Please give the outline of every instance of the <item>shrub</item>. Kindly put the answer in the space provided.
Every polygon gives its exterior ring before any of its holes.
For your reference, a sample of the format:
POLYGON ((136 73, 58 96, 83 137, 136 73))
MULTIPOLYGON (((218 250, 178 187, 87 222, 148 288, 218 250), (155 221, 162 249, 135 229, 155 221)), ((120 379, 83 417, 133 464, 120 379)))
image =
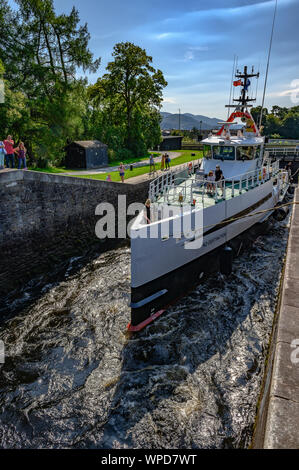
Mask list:
POLYGON ((125 161, 133 158, 134 156, 133 152, 125 148, 121 149, 120 149, 116 152, 116 156, 118 161, 121 160, 125 161))

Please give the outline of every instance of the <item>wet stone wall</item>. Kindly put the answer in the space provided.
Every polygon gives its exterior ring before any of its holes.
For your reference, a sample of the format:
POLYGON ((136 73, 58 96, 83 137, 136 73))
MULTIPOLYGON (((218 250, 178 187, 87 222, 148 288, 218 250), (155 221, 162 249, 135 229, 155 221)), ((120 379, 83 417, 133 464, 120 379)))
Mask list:
POLYGON ((103 202, 108 202, 117 207, 118 195, 126 195, 127 206, 133 202, 144 202, 148 192, 148 182, 135 185, 115 183, 32 172, 15 171, 0 174, 0 246, 1 250, 0 267, 0 299, 10 292, 21 287, 25 282, 50 269, 63 259, 78 255, 87 248, 102 242, 95 235, 96 222, 100 218, 94 214, 97 205, 103 202))

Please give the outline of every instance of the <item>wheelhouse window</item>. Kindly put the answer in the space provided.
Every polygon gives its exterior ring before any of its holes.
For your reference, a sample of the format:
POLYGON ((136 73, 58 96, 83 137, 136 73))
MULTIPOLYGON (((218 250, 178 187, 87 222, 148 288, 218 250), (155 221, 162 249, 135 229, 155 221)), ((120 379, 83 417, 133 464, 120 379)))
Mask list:
POLYGON ((213 149, 213 158, 217 160, 235 160, 235 147, 233 146, 214 146, 213 149))
POLYGON ((211 159, 212 157, 212 150, 210 145, 204 145, 203 150, 203 152, 204 158, 211 159))
POLYGON ((251 160, 255 159, 256 149, 255 147, 249 146, 245 146, 243 147, 237 147, 237 160, 241 160, 243 161, 247 160, 251 160))

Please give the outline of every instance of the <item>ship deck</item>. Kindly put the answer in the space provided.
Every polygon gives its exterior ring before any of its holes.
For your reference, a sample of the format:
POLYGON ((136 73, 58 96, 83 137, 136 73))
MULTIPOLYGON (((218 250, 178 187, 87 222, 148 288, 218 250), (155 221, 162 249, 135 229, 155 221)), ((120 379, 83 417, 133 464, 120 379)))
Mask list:
POLYGON ((180 206, 183 204, 191 204, 197 206, 195 207, 201 206, 206 208, 221 202, 225 200, 229 200, 240 195, 245 193, 268 180, 269 178, 260 179, 257 175, 243 181, 237 181, 235 182, 226 180, 221 183, 210 183, 210 189, 207 181, 196 180, 193 174, 177 185, 174 184, 165 188, 163 194, 157 197, 155 202, 159 205, 162 204, 167 204, 173 206, 180 206))

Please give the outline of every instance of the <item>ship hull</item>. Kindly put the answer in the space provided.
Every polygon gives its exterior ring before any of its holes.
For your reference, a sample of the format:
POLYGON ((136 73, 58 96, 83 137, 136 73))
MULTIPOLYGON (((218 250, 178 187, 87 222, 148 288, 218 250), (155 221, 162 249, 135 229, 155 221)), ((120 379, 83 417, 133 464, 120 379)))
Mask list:
MULTIPOLYGON (((271 213, 260 213, 274 207, 278 200, 278 196, 270 181, 258 189, 255 197, 250 205, 246 201, 240 211, 221 221, 212 228, 204 233, 202 247, 198 250, 186 250, 186 262, 182 264, 182 248, 174 243, 167 249, 161 240, 155 240, 154 245, 150 245, 146 257, 141 260, 144 269, 150 269, 153 263, 153 246, 155 247, 155 255, 157 259, 165 257, 169 260, 169 264, 172 268, 158 276, 154 274, 143 274, 153 278, 139 285, 132 285, 131 294, 131 322, 128 327, 130 331, 139 331, 158 317, 171 305, 191 291, 209 274, 219 271, 220 257, 224 246, 229 245, 234 248, 233 253, 237 254, 242 243, 247 238, 257 236, 261 231, 262 223, 271 213), (173 268, 176 259, 178 265, 173 268), (232 218, 241 220, 232 221, 232 218)), ((136 263, 134 256, 134 250, 132 250, 132 263, 136 263)))
MULTIPOLYGON (((211 274, 220 271, 220 260, 223 247, 228 245, 225 243, 216 249, 200 257, 185 265, 179 267, 175 270, 142 286, 131 289, 131 296, 132 302, 136 302, 141 298, 148 298, 155 292, 167 291, 164 295, 150 302, 145 306, 138 308, 131 308, 131 322, 127 329, 133 332, 137 332, 142 330, 146 326, 163 314, 168 308, 193 290, 211 274)), ((233 257, 236 257, 242 247, 247 246, 260 235, 265 232, 268 222, 266 221, 262 223, 257 223, 252 227, 229 242, 229 246, 233 247, 233 257)))

